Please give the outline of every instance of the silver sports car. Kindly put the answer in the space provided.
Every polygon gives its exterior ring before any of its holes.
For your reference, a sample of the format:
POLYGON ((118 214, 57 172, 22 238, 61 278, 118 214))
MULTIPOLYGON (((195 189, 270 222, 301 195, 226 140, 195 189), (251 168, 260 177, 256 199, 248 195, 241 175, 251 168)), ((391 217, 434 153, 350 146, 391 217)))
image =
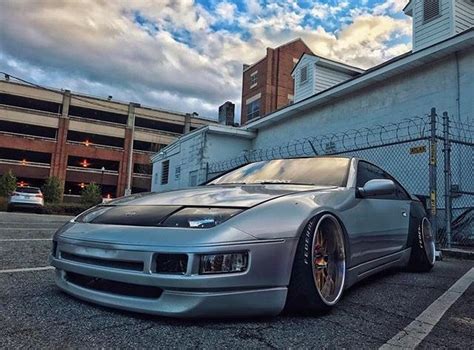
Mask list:
POLYGON ((317 157, 265 161, 248 164, 225 174, 203 186, 163 193, 149 193, 124 197, 90 209, 70 221, 55 233, 50 261, 56 269, 56 283, 60 289, 83 300, 127 310, 177 317, 197 317, 275 315, 284 310, 307 313, 327 311, 338 302, 344 290, 365 277, 391 267, 405 267, 418 271, 429 271, 435 263, 434 242, 430 224, 422 204, 412 196, 391 176, 375 165, 357 158, 317 157))

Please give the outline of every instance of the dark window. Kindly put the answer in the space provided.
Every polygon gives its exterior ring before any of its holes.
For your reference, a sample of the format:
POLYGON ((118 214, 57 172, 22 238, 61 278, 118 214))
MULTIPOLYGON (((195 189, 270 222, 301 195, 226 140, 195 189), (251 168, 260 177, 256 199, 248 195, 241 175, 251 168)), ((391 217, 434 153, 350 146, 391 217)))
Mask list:
POLYGON ((167 145, 162 144, 149 142, 143 141, 134 140, 133 148, 136 150, 139 150, 151 152, 157 152, 161 150, 162 148, 166 146, 167 145))
POLYGON ((31 98, 2 93, 0 93, 0 104, 19 107, 28 109, 37 110, 54 113, 61 113, 61 104, 53 102, 35 99, 31 98))
POLYGON ((86 133, 75 131, 69 130, 67 137, 68 141, 80 142, 88 146, 92 146, 96 144, 101 145, 117 147, 124 147, 124 139, 115 137, 86 133))
POLYGON ((101 170, 103 166, 106 171, 119 171, 119 162, 117 161, 105 160, 101 159, 89 158, 73 156, 68 156, 68 166, 79 167, 86 169, 90 169, 101 170))
POLYGON ((249 164, 228 173, 212 181, 210 184, 242 183, 249 184, 269 183, 280 184, 299 184, 329 186, 346 186, 348 170, 350 162, 349 158, 325 157, 319 158, 283 159, 278 160, 264 161, 249 164))
POLYGON ((136 117, 135 120, 135 126, 150 129, 165 131, 169 132, 182 134, 184 131, 184 125, 179 124, 175 124, 147 118, 142 118, 136 117))
POLYGON ((151 175, 152 173, 152 165, 150 164, 143 164, 135 163, 133 168, 134 173, 139 174, 144 174, 151 175))
POLYGON ((49 153, 40 152, 24 150, 5 148, 0 148, 0 159, 20 161, 22 165, 27 165, 30 163, 38 163, 51 164, 51 154, 49 153))
POLYGON ((121 124, 126 124, 128 119, 127 115, 116 113, 99 110, 94 109, 75 106, 70 106, 69 111, 69 115, 72 116, 90 119, 104 121, 121 124))
POLYGON ((34 125, 5 121, 0 121, 0 131, 25 135, 42 137, 49 138, 56 138, 56 129, 52 128, 34 125))
POLYGON ((406 200, 410 198, 410 197, 406 191, 394 178, 384 171, 376 166, 361 160, 358 164, 357 177, 357 187, 362 187, 369 181, 375 179, 388 179, 394 181, 396 186, 396 190, 394 194, 385 196, 377 196, 377 198, 384 199, 401 199, 406 200))
POLYGON ((259 99, 255 101, 254 101, 247 105, 247 119, 250 120, 260 116, 260 99, 259 99))
POLYGON ((169 160, 167 160, 162 162, 161 183, 162 185, 167 184, 168 184, 169 174, 169 160))
POLYGON ((423 20, 426 22, 431 20, 439 16, 440 14, 440 1, 438 0, 424 0, 423 7, 423 20))

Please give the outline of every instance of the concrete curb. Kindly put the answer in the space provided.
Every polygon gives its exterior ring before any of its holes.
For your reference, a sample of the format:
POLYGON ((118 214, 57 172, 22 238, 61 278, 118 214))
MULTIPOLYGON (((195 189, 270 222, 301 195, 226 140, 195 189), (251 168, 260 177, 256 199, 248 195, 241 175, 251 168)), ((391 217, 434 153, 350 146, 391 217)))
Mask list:
POLYGON ((441 249, 443 256, 450 257, 467 260, 474 260, 474 251, 472 250, 466 250, 455 248, 449 248, 444 249, 441 249))

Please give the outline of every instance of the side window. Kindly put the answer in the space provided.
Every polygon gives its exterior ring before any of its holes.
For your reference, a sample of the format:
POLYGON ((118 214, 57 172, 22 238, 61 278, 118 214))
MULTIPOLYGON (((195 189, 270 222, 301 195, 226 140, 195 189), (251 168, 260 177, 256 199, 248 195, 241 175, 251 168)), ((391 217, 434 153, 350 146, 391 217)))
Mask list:
POLYGON ((388 179, 394 181, 396 188, 396 190, 394 194, 383 196, 379 196, 376 198, 385 199, 394 199, 407 200, 411 198, 404 189, 394 178, 384 171, 378 167, 364 161, 360 161, 358 164, 356 187, 363 187, 368 180, 379 179, 388 179))

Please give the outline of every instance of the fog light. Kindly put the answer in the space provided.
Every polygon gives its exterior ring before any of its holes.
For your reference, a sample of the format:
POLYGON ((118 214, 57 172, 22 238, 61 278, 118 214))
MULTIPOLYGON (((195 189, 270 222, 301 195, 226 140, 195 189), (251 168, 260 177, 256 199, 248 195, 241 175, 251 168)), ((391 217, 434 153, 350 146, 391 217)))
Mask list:
POLYGON ((205 255, 201 256, 200 267, 200 273, 203 274, 229 273, 242 272, 246 271, 248 263, 248 253, 231 253, 227 254, 221 254, 205 255))

